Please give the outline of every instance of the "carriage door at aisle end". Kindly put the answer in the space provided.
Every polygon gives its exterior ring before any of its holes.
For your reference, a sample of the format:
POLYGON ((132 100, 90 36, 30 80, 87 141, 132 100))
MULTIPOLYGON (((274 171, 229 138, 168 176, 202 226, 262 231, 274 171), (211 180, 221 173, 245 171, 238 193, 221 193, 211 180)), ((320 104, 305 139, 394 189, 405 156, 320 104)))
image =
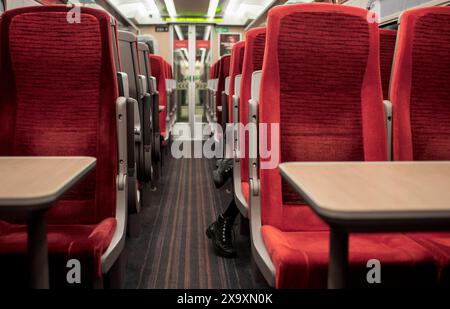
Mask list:
POLYGON ((200 24, 196 25, 192 24, 187 25, 179 24, 170 26, 174 28, 172 32, 173 44, 173 60, 174 78, 176 81, 176 87, 177 121, 175 130, 175 134, 178 138, 189 139, 203 139, 202 131, 203 125, 206 121, 205 112, 205 105, 207 93, 207 87, 208 69, 211 63, 211 33, 214 26, 200 24))

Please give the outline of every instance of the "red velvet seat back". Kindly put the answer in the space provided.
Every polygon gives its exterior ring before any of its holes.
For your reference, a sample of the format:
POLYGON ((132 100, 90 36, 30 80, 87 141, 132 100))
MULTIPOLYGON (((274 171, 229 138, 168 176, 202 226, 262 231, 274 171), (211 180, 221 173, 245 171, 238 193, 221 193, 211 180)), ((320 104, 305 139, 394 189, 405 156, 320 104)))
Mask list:
POLYGON ((394 160, 450 160, 450 154, 450 7, 433 7, 406 11, 402 16, 400 29, 398 35, 397 49, 394 61, 394 67, 391 85, 391 98, 394 107, 393 122, 393 142, 394 160))
POLYGON ((169 73, 169 65, 164 59, 164 67, 165 75, 166 79, 168 79, 170 74, 169 73))
POLYGON ((208 78, 208 79, 212 79, 214 71, 214 64, 211 64, 209 71, 208 78))
MULTIPOLYGON (((159 94, 159 105, 166 107, 167 105, 166 77, 165 62, 163 58, 159 56, 155 55, 149 55, 151 63, 152 73, 156 80, 158 90, 159 94)), ((166 115, 167 111, 165 110, 159 113, 159 118, 160 132, 165 132, 166 126, 166 115)))
POLYGON ((389 98, 389 88, 392 70, 393 61, 396 43, 397 34, 397 30, 380 29, 380 65, 381 77, 383 93, 383 98, 387 101, 389 98))
POLYGON ((1 39, 0 82, 0 156, 92 156, 97 158, 96 170, 77 186, 63 197, 48 213, 49 224, 93 224, 115 215, 117 155, 115 104, 118 92, 111 37, 110 16, 102 11, 88 8, 81 8, 81 23, 68 24, 66 17, 69 9, 65 6, 38 6, 7 11, 2 16, 0 32, 1 39))
MULTIPOLYGON (((224 91, 225 85, 225 78, 229 76, 230 63, 231 57, 230 55, 225 55, 219 60, 220 66, 219 64, 218 81, 216 100, 216 107, 222 106, 222 92, 224 91)), ((218 123, 222 124, 222 113, 218 112, 218 123)))
MULTIPOLYGON (((368 24, 366 10, 353 7, 328 4, 300 4, 277 7, 269 11, 266 46, 261 84, 259 118, 261 123, 280 124, 280 133, 279 140, 267 139, 274 150, 278 144, 280 161, 375 161, 387 159, 386 142, 386 135, 379 64, 379 35, 378 24, 368 24)), ((294 230, 306 220, 299 215, 304 207, 297 204, 304 204, 293 190, 281 179, 278 169, 260 169, 261 185, 262 223, 275 226, 283 230, 294 230)))
POLYGON ((220 65, 220 60, 218 60, 215 65, 214 70, 214 79, 216 79, 219 77, 218 73, 219 75, 220 65))
POLYGON ((233 121, 233 99, 235 84, 235 77, 242 73, 245 46, 245 42, 243 41, 237 43, 233 46, 231 56, 230 71, 229 78, 230 76, 229 91, 229 101, 228 110, 229 122, 232 123, 233 121))
POLYGON ((213 63, 210 68, 209 75, 209 79, 213 79, 214 77, 215 71, 214 73, 215 69, 215 63, 213 63))
POLYGON ((172 79, 173 79, 173 70, 172 65, 169 64, 169 78, 172 79))
MULTIPOLYGON (((244 58, 243 63, 240 91, 239 116, 239 122, 246 126, 248 123, 248 102, 251 97, 251 81, 253 72, 262 69, 266 37, 266 28, 255 28, 246 33, 244 58)), ((247 182, 249 181, 248 156, 249 156, 248 151, 249 146, 248 139, 249 139, 247 131, 245 133, 245 153, 241 161, 241 177, 242 181, 247 182)))

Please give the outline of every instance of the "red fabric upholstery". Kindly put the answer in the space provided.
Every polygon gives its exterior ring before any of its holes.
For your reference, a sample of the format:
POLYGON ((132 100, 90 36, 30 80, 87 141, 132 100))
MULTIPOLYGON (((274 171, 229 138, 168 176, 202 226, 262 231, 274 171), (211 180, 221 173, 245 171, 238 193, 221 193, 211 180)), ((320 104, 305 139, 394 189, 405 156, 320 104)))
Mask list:
POLYGON ((213 79, 214 78, 215 70, 215 64, 216 66, 215 62, 211 67, 211 74, 210 78, 213 79))
POLYGON ((229 123, 233 123, 233 99, 235 84, 235 77, 242 73, 245 45, 246 42, 242 41, 237 43, 233 46, 231 55, 230 72, 229 76, 230 76, 229 90, 228 117, 229 123))
POLYGON ((397 31, 392 30, 380 29, 380 66, 383 95, 384 99, 387 100, 389 99, 389 87, 392 69, 394 55, 397 35, 397 31))
MULTIPOLYGON (((382 266, 382 279, 381 283, 383 287, 404 287, 431 286, 435 280, 436 268, 432 255, 421 246, 402 234, 366 234, 362 235, 354 234, 350 235, 349 246, 349 287, 369 287, 366 278, 368 270, 366 266, 367 261, 375 258, 379 260, 382 266)), ((283 232, 273 226, 262 226, 262 233, 268 251, 276 267, 276 286, 284 288, 326 288, 327 283, 329 248, 329 232, 283 232)))
POLYGON ((450 27, 450 7, 434 7, 428 8, 411 10, 404 13, 402 17, 402 26, 400 27, 391 88, 391 99, 394 105, 393 126, 393 148, 395 160, 448 160, 450 156, 450 88, 447 84, 450 80, 450 27))
POLYGON ((156 79, 157 87, 159 94, 159 105, 166 107, 163 111, 159 113, 159 119, 160 133, 163 138, 167 137, 166 136, 166 125, 167 103, 166 75, 165 63, 163 58, 159 56, 151 54, 149 56, 153 75, 156 79))
MULTIPOLYGON (((269 135, 268 144, 272 146, 279 144, 281 162, 292 161, 382 161, 387 159, 386 136, 379 63, 379 32, 377 24, 367 22, 367 11, 359 8, 326 4, 300 4, 274 8, 269 12, 267 38, 261 85, 259 112, 259 122, 271 124, 281 123, 279 140, 272 140, 269 135)), ((327 228, 282 180, 277 169, 260 169, 263 238, 277 270, 276 286, 280 288, 293 287, 322 287, 326 285, 326 273, 328 241, 327 228)), ((379 235, 351 236, 350 247, 350 265, 359 285, 365 281, 366 275, 365 263, 372 258, 379 259, 384 267, 384 284, 397 283, 396 278, 403 283, 414 283, 430 284, 435 282, 436 270, 431 256, 424 248, 401 234, 383 234, 379 235), (411 276, 421 278, 414 281, 411 276)))
POLYGON ((242 181, 241 184, 242 188, 242 192, 245 199, 247 203, 248 206, 249 202, 249 182, 242 181))
MULTIPOLYGON (((66 274, 68 270, 66 266, 67 261, 74 258, 79 260, 82 266, 81 281, 84 287, 89 287, 92 283, 92 274, 99 278, 102 275, 101 270, 101 257, 111 241, 116 226, 116 222, 114 218, 107 218, 99 223, 92 225, 49 225, 47 231, 49 254, 49 268, 52 287, 62 287, 67 285, 65 273, 66 274)), ((28 281, 22 279, 28 276, 28 268, 23 266, 27 264, 27 233, 25 225, 9 224, 0 220, 0 235, 1 259, 3 267, 1 266, 2 278, 11 278, 12 281, 8 280, 1 280, 0 286, 4 285, 9 287, 14 286, 26 286, 28 281)))
MULTIPOLYGON (((85 233, 63 234, 57 236, 79 243, 80 254, 94 265, 92 276, 98 276, 99 259, 115 228, 117 153, 115 114, 115 103, 118 93, 111 37, 110 16, 102 11, 88 8, 81 8, 81 23, 68 24, 66 19, 68 8, 64 6, 37 6, 7 11, 2 16, 0 27, 1 47, 0 94, 0 155, 36 156, 92 156, 97 158, 96 170, 64 196, 48 211, 49 230, 70 231, 76 224, 82 231, 99 229, 103 231, 91 241, 83 240, 85 233), (108 229, 102 225, 105 219, 108 223, 108 229)), ((7 229, 1 229, 0 248, 6 248, 6 243, 14 243, 17 250, 24 254, 25 238, 10 234, 11 231, 22 231, 24 226, 12 225, 7 229)), ((61 245, 55 237, 56 245, 61 245)), ((54 253, 50 248, 50 257, 54 253)))
POLYGON ((230 62, 231 56, 229 55, 225 55, 220 59, 219 63, 218 83, 216 99, 216 108, 218 123, 221 124, 222 122, 222 115, 221 111, 219 111, 218 107, 223 105, 222 104, 222 92, 224 91, 225 85, 225 78, 228 77, 230 68, 230 62))
POLYGON ((164 60, 163 59, 164 63, 164 67, 166 79, 170 79, 170 66, 168 62, 164 60))
MULTIPOLYGON (((434 7, 411 10, 406 12, 402 16, 401 25, 398 35, 398 42, 391 85, 391 98, 394 108, 394 128, 393 132, 394 148, 394 160, 450 160, 450 91, 448 85, 450 78, 450 7, 434 7)), ((439 279, 442 284, 450 287, 450 233, 411 233, 407 235, 429 250, 434 254, 440 268, 439 279)))
POLYGON ((213 78, 216 79, 218 78, 220 63, 219 59, 218 62, 217 60, 214 66, 214 73, 213 78))
MULTIPOLYGON (((266 35, 266 28, 255 28, 246 32, 244 57, 243 64, 240 91, 239 114, 239 122, 245 126, 248 124, 248 102, 251 97, 251 81, 253 72, 262 69, 262 62, 264 55, 264 51, 266 35), (254 60, 259 58, 259 62, 254 60)), ((248 150, 249 146, 248 139, 249 139, 247 131, 241 134, 241 138, 245 138, 245 152, 241 160, 241 180, 248 183, 249 179, 248 160, 249 155, 248 150)))
MULTIPOLYGON (((286 6, 271 10, 269 17, 269 25, 266 51, 271 53, 265 56, 261 83, 260 110, 260 123, 280 123, 280 141, 269 141, 269 145, 280 142, 280 161, 364 161, 387 160, 386 135, 378 57, 379 35, 377 25, 368 25, 366 19, 361 17, 367 12, 357 8, 324 4, 303 4, 286 6), (331 22, 334 26, 328 27, 331 22)), ((299 222, 295 214, 301 207, 282 207, 283 204, 295 205, 302 202, 288 185, 283 185, 277 168, 261 170, 261 184, 262 216, 263 224, 273 225, 283 230, 296 230, 303 222, 299 222)))
POLYGON ((432 233, 407 233, 406 235, 421 245, 429 251, 437 262, 438 268, 438 279, 441 286, 450 287, 450 232, 434 232, 432 233))
POLYGON ((216 63, 215 63, 211 65, 209 75, 209 79, 214 79, 215 77, 215 73, 216 63))

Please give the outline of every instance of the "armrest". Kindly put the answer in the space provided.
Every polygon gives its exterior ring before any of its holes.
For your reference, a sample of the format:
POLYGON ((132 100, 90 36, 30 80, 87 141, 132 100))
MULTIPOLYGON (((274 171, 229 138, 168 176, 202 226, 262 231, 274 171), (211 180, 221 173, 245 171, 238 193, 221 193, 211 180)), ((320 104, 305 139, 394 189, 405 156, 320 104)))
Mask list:
POLYGON ((241 148, 239 144, 240 142, 240 138, 239 134, 240 131, 239 126, 240 128, 239 117, 239 96, 235 95, 233 95, 233 100, 232 98, 233 104, 233 149, 235 160, 235 161, 239 161, 240 157, 240 150, 241 148))
POLYGON ((150 88, 149 90, 150 94, 153 94, 157 92, 157 89, 156 78, 152 76, 150 78, 150 83, 149 81, 150 88))
POLYGON ((111 241, 108 247, 101 257, 101 265, 102 273, 104 274, 108 273, 111 268, 119 257, 124 247, 125 241, 127 216, 128 198, 128 180, 127 176, 128 166, 128 139, 129 135, 128 128, 128 108, 127 99, 124 97, 119 97, 116 102, 117 137, 119 161, 116 191, 116 219, 117 225, 111 241))
MULTIPOLYGON (((251 235, 251 241, 252 255, 262 274, 271 287, 275 287, 275 267, 268 252, 261 234, 261 208, 260 185, 258 170, 258 143, 259 139, 258 124, 258 103, 259 95, 249 100, 249 192, 249 211, 251 235)), ((259 74, 258 79, 260 76, 260 71, 259 74)))
MULTIPOLYGON (((117 129, 118 156, 119 161, 118 172, 118 178, 117 182, 118 190, 122 191, 125 190, 125 179, 128 172, 128 157, 130 156, 128 140, 130 136, 129 137, 128 118, 128 112, 127 99, 124 97, 119 97, 116 102, 117 129)), ((133 151, 134 149, 134 143, 133 145, 133 151)))
POLYGON ((392 102, 388 100, 384 100, 383 102, 385 111, 387 135, 387 142, 388 160, 391 161, 392 159, 392 125, 393 119, 392 121, 393 113, 393 107, 392 102))
POLYGON ((134 129, 135 143, 139 143, 142 142, 142 127, 140 116, 139 105, 138 101, 135 100, 131 98, 127 98, 134 101, 133 107, 134 113, 134 129))
POLYGON ((142 135, 144 155, 143 161, 144 175, 144 181, 150 181, 152 178, 152 136, 153 132, 152 123, 152 114, 151 110, 152 102, 151 103, 152 97, 149 93, 145 93, 142 99, 143 107, 143 111, 142 124, 143 128, 142 135))
POLYGON ((229 93, 230 78, 229 76, 225 78, 225 82, 224 89, 225 94, 228 95, 229 93))
POLYGON ((152 114, 154 141, 154 151, 152 155, 153 155, 154 161, 159 161, 161 157, 160 154, 160 137, 159 116, 159 93, 160 92, 156 91, 153 94, 153 104, 152 109, 153 113, 152 114))
POLYGON ((258 127, 258 101, 254 99, 249 99, 249 123, 248 127, 249 133, 249 182, 254 196, 259 196, 259 187, 258 164, 258 140, 259 136, 258 127))
POLYGON ((159 93, 157 90, 153 95, 153 104, 152 108, 153 112, 153 129, 154 133, 158 133, 160 132, 159 123, 159 93))
POLYGON ((259 94, 260 82, 262 71, 256 71, 252 74, 251 91, 251 98, 249 101, 249 179, 253 179, 253 194, 259 195, 259 178, 258 169, 259 161, 258 163, 259 155, 258 151, 259 145, 259 132, 258 127, 259 125, 258 112, 259 94))
POLYGON ((240 143, 239 128, 240 117, 239 116, 240 84, 242 77, 242 75, 236 75, 235 79, 234 90, 234 94, 232 98, 233 106, 233 112, 232 110, 233 118, 233 137, 234 143, 233 147, 236 161, 239 161, 240 155, 240 150, 241 148, 239 144, 240 143))
POLYGON ((138 89, 140 97, 143 98, 145 94, 146 93, 148 92, 147 85, 147 81, 145 76, 143 75, 138 75, 138 89))
POLYGON ((126 98, 126 128, 127 126, 126 133, 127 137, 126 141, 127 145, 127 161, 128 171, 127 173, 128 177, 134 176, 135 172, 135 164, 136 166, 135 157, 136 130, 135 125, 135 110, 137 106, 137 101, 131 98, 126 98))
POLYGON ((125 98, 127 102, 128 116, 127 116, 129 121, 128 125, 134 124, 133 131, 135 136, 132 140, 140 143, 141 135, 141 126, 139 114, 139 107, 137 101, 129 97, 129 91, 128 74, 121 72, 117 73, 119 93, 120 98, 125 98), (131 114, 134 114, 131 121, 130 123, 131 118, 131 114), (133 109, 129 109, 130 106, 133 109), (133 101, 133 103, 130 102, 133 101))
POLYGON ((122 72, 118 72, 117 74, 118 82, 119 96, 121 97, 125 97, 125 98, 129 97, 129 85, 128 76, 126 73, 122 72))

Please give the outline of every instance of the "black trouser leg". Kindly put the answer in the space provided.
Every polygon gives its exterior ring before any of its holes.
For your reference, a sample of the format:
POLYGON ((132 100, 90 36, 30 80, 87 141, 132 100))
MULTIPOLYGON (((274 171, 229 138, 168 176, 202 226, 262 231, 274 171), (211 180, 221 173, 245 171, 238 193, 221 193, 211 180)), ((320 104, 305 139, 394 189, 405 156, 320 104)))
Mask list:
POLYGON ((234 198, 230 203, 227 208, 223 214, 223 216, 227 218, 235 220, 234 219, 238 216, 239 212, 239 209, 238 209, 236 204, 234 200, 234 198))

